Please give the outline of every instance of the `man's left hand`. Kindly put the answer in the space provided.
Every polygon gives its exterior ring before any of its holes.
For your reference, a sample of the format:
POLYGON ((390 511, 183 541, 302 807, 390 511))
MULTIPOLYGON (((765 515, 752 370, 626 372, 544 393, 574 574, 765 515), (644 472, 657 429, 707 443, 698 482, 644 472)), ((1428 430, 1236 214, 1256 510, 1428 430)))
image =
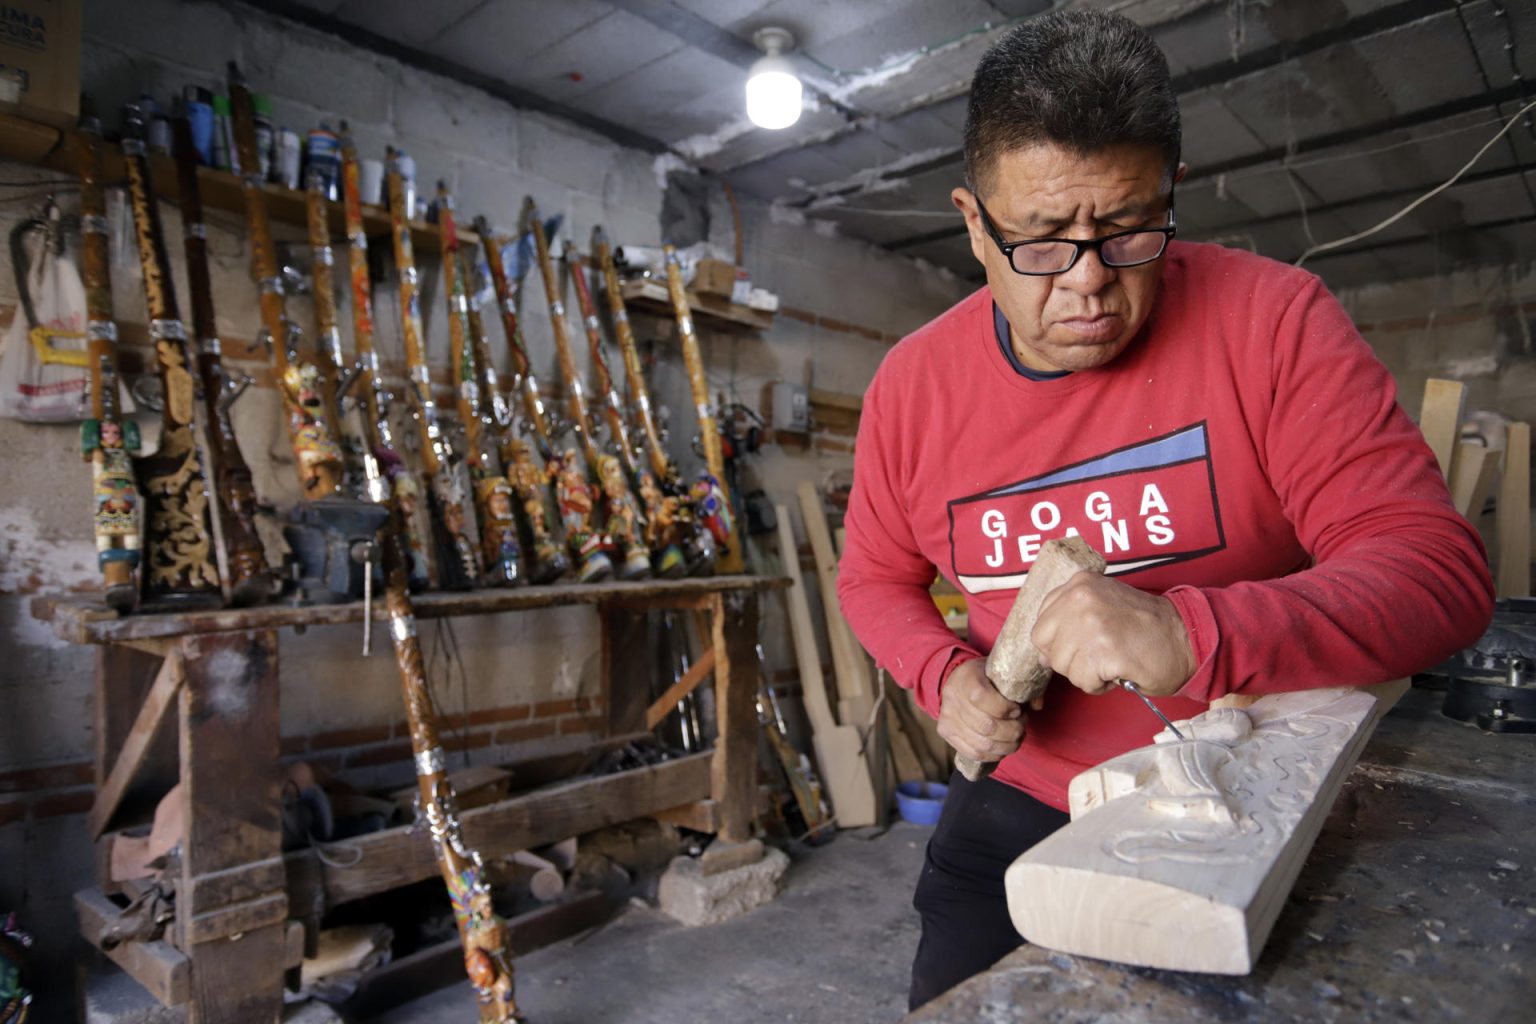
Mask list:
POLYGON ((1117 679, 1132 679, 1149 696, 1171 696, 1190 679, 1197 667, 1187 632, 1173 602, 1162 596, 1148 593, 1096 573, 1081 572, 1046 597, 1030 638, 1050 668, 1087 693, 1100 694, 1114 686, 1117 679))

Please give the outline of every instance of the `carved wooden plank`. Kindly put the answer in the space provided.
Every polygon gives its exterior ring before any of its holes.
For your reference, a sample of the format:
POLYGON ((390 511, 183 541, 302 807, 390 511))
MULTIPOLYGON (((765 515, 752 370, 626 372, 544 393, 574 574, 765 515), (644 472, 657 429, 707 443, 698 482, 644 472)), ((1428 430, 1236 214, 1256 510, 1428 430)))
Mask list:
POLYGON ((1508 429, 1503 475, 1497 512, 1499 555, 1497 569, 1497 594, 1499 598, 1527 596, 1531 594, 1531 572, 1530 425, 1523 423, 1511 423, 1508 429))
POLYGON ((1480 517, 1498 467, 1497 454, 1477 442, 1460 442, 1449 485, 1456 510, 1475 524, 1480 517))
POLYGON ((1153 745, 1120 756, 1074 778, 1069 791, 1073 822, 1020 856, 1005 875, 1011 917, 1022 936, 1033 943, 1064 952, 1150 967, 1240 975, 1250 971, 1344 780, 1384 708, 1392 702, 1360 689, 1312 690, 1266 696, 1245 708, 1213 708, 1180 727, 1190 739, 1179 743, 1165 730, 1153 745))
POLYGON ((715 650, 711 647, 706 650, 672 686, 647 709, 645 719, 647 729, 653 729, 675 710, 677 703, 689 694, 715 669, 715 650))
POLYGON ((757 783, 758 722, 756 712, 759 672, 755 649, 758 635, 758 611, 756 595, 717 595, 711 633, 715 662, 715 701, 718 732, 711 771, 711 797, 720 805, 720 838, 730 842, 743 842, 752 837, 752 823, 755 816, 757 783))
POLYGON ((97 890, 85 890, 75 894, 74 903, 81 934, 88 943, 102 951, 141 985, 164 1006, 175 1007, 187 1002, 190 989, 191 964, 186 956, 164 941, 132 942, 122 943, 109 949, 102 949, 102 936, 114 923, 121 913, 120 908, 97 890))
POLYGON ((119 805, 129 785, 144 762, 168 710, 179 692, 185 679, 182 657, 178 651, 173 650, 166 655, 134 722, 123 742, 105 782, 100 786, 88 818, 88 831, 93 840, 100 837, 119 805))
POLYGON ((785 505, 775 505, 782 567, 792 583, 786 595, 791 631, 804 698, 804 705, 813 730, 813 747, 839 826, 849 828, 873 824, 876 818, 875 795, 866 756, 858 730, 853 725, 839 725, 833 715, 826 691, 816 639, 803 584, 789 515, 785 505))
POLYGON ((1466 398, 1465 385, 1459 382, 1432 378, 1426 381, 1419 423, 1421 432, 1434 453, 1443 477, 1450 481, 1459 438, 1460 424, 1463 417, 1466 398))
MULTIPOLYGON (((34 616, 44 616, 61 639, 74 643, 103 643, 211 633, 362 622, 362 602, 296 607, 277 605, 117 617, 100 603, 81 599, 59 599, 34 603, 34 616)), ((610 581, 592 584, 571 583, 462 592, 436 592, 413 596, 413 606, 418 619, 424 619, 576 605, 599 605, 614 601, 637 602, 645 606, 694 606, 711 594, 773 590, 789 586, 787 580, 763 576, 733 575, 672 580, 610 581)), ((382 604, 375 602, 375 621, 387 621, 387 614, 382 604)))
POLYGON ((835 670, 842 724, 862 728, 866 726, 873 706, 873 680, 862 649, 842 615, 836 590, 837 558, 820 496, 813 484, 803 481, 797 490, 807 536, 814 554, 824 614, 835 670))
MULTIPOLYGON (((539 846, 708 797, 712 754, 707 752, 644 768, 566 783, 462 813, 466 842, 489 860, 522 849, 539 846)), ((435 876, 438 869, 426 832, 400 827, 348 839, 345 860, 339 856, 317 868, 325 906, 329 907, 435 876)), ((321 896, 293 883, 313 854, 303 850, 286 855, 290 877, 290 897, 296 907, 308 907, 321 896)))

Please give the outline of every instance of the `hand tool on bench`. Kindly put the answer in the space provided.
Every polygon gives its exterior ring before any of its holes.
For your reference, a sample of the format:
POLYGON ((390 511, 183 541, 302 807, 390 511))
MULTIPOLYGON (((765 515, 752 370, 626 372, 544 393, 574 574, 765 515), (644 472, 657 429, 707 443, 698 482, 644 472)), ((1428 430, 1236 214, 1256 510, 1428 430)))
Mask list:
MULTIPOLYGON (((1074 575, 1084 571, 1103 574, 1106 562, 1078 536, 1048 540, 1032 565, 987 659, 986 675, 1004 698, 1024 706, 1043 694, 1053 674, 1051 669, 1042 663, 1040 653, 1030 638, 1045 598, 1074 575)), ((957 753, 956 764, 967 779, 976 781, 991 773, 996 763, 978 761, 957 753)))

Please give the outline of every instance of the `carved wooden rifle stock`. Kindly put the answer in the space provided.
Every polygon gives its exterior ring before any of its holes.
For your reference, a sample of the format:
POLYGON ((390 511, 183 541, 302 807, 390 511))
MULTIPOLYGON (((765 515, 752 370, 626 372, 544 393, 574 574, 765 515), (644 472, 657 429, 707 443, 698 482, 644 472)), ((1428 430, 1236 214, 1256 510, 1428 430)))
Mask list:
POLYGON ((257 285, 264 333, 272 351, 274 368, 286 415, 286 424, 304 498, 312 500, 337 497, 341 490, 343 460, 325 413, 319 368, 300 357, 297 347, 298 331, 286 316, 284 283, 277 263, 263 183, 259 171, 252 99, 239 70, 231 61, 229 86, 235 139, 242 170, 242 192, 252 248, 252 273, 257 285))
POLYGON ((137 467, 146 504, 146 554, 142 584, 146 605, 165 608, 211 606, 223 603, 209 516, 209 500, 194 428, 196 385, 189 364, 185 329, 179 315, 167 251, 146 155, 144 122, 137 106, 125 108, 125 134, 121 144, 127 172, 129 201, 142 273, 143 288, 162 389, 160 440, 154 454, 140 457, 137 467))
POLYGON ((205 416, 210 468, 216 496, 232 604, 242 606, 266 600, 276 589, 255 524, 256 496, 251 473, 236 438, 230 415, 231 407, 251 381, 246 375, 235 381, 223 367, 221 343, 217 333, 195 148, 189 120, 182 115, 173 120, 173 137, 193 331, 205 416))
POLYGON ((473 587, 480 577, 479 555, 469 535, 464 495, 454 472, 452 448, 443 430, 432 393, 431 376, 426 360, 418 287, 418 272, 415 264, 405 180, 400 173, 397 150, 388 149, 386 176, 393 252, 397 271, 400 312, 408 375, 406 383, 412 410, 421 432, 420 453, 428 480, 435 513, 435 528, 441 531, 440 585, 448 589, 473 587))
POLYGON ((664 248, 668 286, 700 428, 700 442, 708 471, 694 482, 692 493, 701 520, 722 547, 718 562, 720 570, 727 573, 744 571, 744 564, 739 533, 727 490, 722 443, 688 299, 683 283, 680 264, 673 245, 667 244, 664 248))
POLYGON ((568 240, 564 254, 576 291, 588 342, 596 390, 603 400, 603 416, 608 429, 611 448, 616 449, 627 480, 644 505, 646 545, 653 553, 653 569, 659 577, 683 576, 689 568, 681 544, 681 524, 678 519, 676 502, 668 503, 655 477, 646 466, 641 451, 632 441, 622 401, 614 385, 603 350, 601 327, 587 281, 587 266, 568 240))
MULTIPOLYGON (((393 492, 385 468, 403 463, 394 446, 388 416, 389 397, 372 344, 372 322, 365 308, 359 323, 358 346, 368 382, 363 394, 365 439, 368 453, 364 460, 370 497, 388 510, 389 517, 381 531, 386 610, 407 713, 419 790, 419 805, 427 823, 441 875, 448 889, 465 957, 466 972, 476 995, 482 1024, 508 1024, 519 1019, 514 994, 514 974, 507 927, 495 913, 481 855, 466 845, 438 731, 438 716, 428 684, 407 582, 405 513, 398 493, 393 492)), ((361 237, 361 212, 357 197, 357 165, 349 147, 344 152, 343 172, 349 215, 348 233, 361 237)), ((367 294, 367 270, 353 261, 353 294, 367 294)), ((395 482, 409 478, 397 472, 395 482)))
POLYGON ((88 117, 74 136, 81 182, 82 273, 86 296, 91 416, 81 424, 81 447, 84 458, 92 464, 93 498, 93 528, 107 604, 121 612, 131 611, 138 599, 137 573, 140 563, 143 505, 134 477, 131 454, 141 448, 137 423, 123 418, 119 404, 119 382, 116 361, 117 328, 113 316, 108 247, 108 224, 101 181, 101 140, 99 123, 88 117))
POLYGON ((366 379, 362 390, 364 423, 362 460, 371 495, 377 488, 373 477, 382 472, 393 497, 410 588, 417 591, 429 586, 431 573, 430 538, 422 527, 421 482, 400 455, 389 416, 389 405, 394 396, 383 387, 378 355, 374 347, 374 321, 368 265, 368 247, 362 212, 359 164, 355 146, 344 122, 341 127, 342 194, 346 233, 349 241, 349 279, 355 344, 359 371, 366 379))
POLYGON ((622 558, 621 578, 637 579, 650 574, 650 556, 642 540, 643 520, 617 457, 603 454, 597 447, 582 382, 574 360, 566 317, 542 222, 532 197, 525 199, 523 221, 533 233, 540 272, 548 304, 559 366, 567 387, 570 413, 591 482, 585 481, 574 451, 566 451, 561 476, 563 489, 562 510, 566 515, 567 532, 583 529, 581 519, 589 521, 591 532, 584 544, 603 544, 603 534, 598 532, 599 526, 605 527, 608 541, 622 558), (599 502, 606 507, 606 517, 601 517, 593 506, 599 502), (586 485, 586 496, 582 496, 580 484, 586 485))
POLYGON ((610 244, 601 227, 594 229, 592 241, 593 257, 601 272, 610 312, 624 365, 627 388, 653 474, 661 493, 662 522, 651 525, 664 539, 670 534, 673 541, 682 544, 689 574, 705 574, 712 571, 717 552, 714 536, 702 525, 690 490, 682 481, 678 467, 668 452, 656 420, 640 360, 638 347, 627 313, 610 244))
POLYGON ((491 447, 489 435, 493 433, 481 396, 473 331, 469 322, 470 314, 466 278, 451 196, 444 182, 439 181, 437 192, 442 261, 450 340, 450 354, 459 415, 465 429, 468 465, 475 496, 482 547, 491 584, 503 586, 522 584, 521 555, 513 509, 512 489, 497 463, 498 455, 491 447))

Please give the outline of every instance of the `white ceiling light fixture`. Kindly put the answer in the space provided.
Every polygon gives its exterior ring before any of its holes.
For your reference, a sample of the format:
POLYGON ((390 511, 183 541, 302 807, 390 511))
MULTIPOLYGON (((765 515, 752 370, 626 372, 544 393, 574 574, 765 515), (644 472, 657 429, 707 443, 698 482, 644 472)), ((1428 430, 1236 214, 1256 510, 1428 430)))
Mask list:
POLYGON ((753 33, 753 43, 767 54, 752 65, 746 85, 747 116, 757 126, 767 129, 782 129, 791 126, 799 119, 802 106, 802 84, 794 73, 793 65, 782 55, 793 48, 794 38, 788 30, 777 27, 764 27, 753 33))

